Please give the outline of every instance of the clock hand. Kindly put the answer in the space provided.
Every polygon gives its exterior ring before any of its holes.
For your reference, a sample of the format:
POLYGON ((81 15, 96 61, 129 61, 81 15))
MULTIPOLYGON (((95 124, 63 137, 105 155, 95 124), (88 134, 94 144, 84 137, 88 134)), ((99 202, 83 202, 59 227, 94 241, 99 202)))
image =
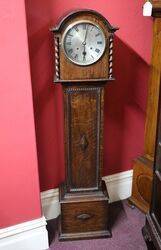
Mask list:
POLYGON ((85 46, 84 45, 84 50, 82 54, 83 54, 83 61, 85 61, 87 53, 85 50, 85 46))
POLYGON ((82 42, 83 48, 83 54, 82 52, 83 56, 83 60, 87 59, 86 58, 86 53, 87 55, 86 48, 86 42, 88 30, 88 26, 90 25, 87 25, 87 26, 84 39, 83 44, 82 42))
POLYGON ((86 31, 83 43, 81 44, 86 45, 86 42, 88 30, 89 25, 87 25, 86 31))
POLYGON ((85 45, 83 45, 84 47, 83 54, 82 52, 83 56, 83 60, 85 60, 86 56, 86 54, 87 54, 85 49, 85 45))

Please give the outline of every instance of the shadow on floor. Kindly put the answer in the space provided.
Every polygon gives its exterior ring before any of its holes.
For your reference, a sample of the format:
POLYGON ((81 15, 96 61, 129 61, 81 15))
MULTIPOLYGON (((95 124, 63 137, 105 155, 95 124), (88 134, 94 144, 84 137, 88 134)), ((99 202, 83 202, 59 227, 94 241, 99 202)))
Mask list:
POLYGON ((57 218, 55 219, 54 219, 47 221, 47 228, 49 240, 49 246, 55 237, 56 235, 56 233, 58 230, 58 218, 57 218))
POLYGON ((109 223, 110 228, 112 229, 115 224, 117 224, 117 220, 118 221, 120 217, 125 216, 126 216, 126 215, 123 205, 121 201, 117 202, 115 202, 110 204, 109 208, 109 212, 110 216, 109 223))

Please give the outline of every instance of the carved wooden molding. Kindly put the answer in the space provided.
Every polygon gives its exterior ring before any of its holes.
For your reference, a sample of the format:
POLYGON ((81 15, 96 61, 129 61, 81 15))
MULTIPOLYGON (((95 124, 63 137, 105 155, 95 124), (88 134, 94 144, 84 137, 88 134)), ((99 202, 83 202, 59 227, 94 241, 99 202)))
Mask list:
POLYGON ((85 14, 83 13, 87 14, 90 13, 88 14, 93 14, 97 16, 98 18, 99 16, 99 19, 103 20, 103 21, 107 27, 110 32, 114 32, 119 29, 118 27, 114 27, 106 20, 105 19, 101 14, 93 10, 87 9, 80 9, 82 10, 78 10, 76 11, 70 12, 62 19, 61 20, 57 25, 55 28, 55 26, 50 29, 50 31, 59 32, 69 19, 74 18, 78 13, 81 14, 85 14))
POLYGON ((112 34, 109 39, 109 79, 112 79, 113 77, 112 72, 113 74, 113 34, 112 34))
POLYGON ((57 36, 55 36, 55 77, 56 79, 54 80, 59 80, 60 76, 60 72, 59 59, 59 37, 57 36))
POLYGON ((87 138, 85 134, 81 137, 80 144, 80 146, 83 152, 85 152, 88 147, 89 143, 87 138))
POLYGON ((152 11, 152 16, 155 17, 161 17, 161 0, 153 0, 152 3, 153 8, 152 11))
POLYGON ((67 87, 69 88, 64 89, 64 92, 68 93, 79 92, 85 91, 83 92, 90 91, 95 91, 93 92, 97 91, 100 91, 100 87, 93 87, 89 88, 91 87, 85 87, 73 88, 67 87))
POLYGON ((85 214, 81 214, 76 217, 78 219, 84 221, 89 219, 93 216, 90 214, 83 213, 85 214))

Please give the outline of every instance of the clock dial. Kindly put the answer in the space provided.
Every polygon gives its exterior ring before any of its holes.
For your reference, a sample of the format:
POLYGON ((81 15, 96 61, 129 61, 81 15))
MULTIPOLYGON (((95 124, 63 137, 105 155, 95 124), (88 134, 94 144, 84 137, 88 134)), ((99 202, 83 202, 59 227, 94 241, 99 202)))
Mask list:
POLYGON ((68 27, 65 31, 63 37, 62 42, 66 56, 70 60, 74 63, 79 65, 86 66, 94 63, 100 59, 103 54, 105 50, 106 42, 105 36, 101 28, 98 26, 94 24, 87 21, 79 21, 68 27))

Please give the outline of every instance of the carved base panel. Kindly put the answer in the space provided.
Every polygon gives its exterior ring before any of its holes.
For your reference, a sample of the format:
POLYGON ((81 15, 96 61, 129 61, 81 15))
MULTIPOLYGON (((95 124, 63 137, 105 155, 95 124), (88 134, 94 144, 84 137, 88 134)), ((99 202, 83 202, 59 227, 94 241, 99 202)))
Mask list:
POLYGON ((108 221, 109 217, 108 208, 108 202, 109 198, 106 190, 95 191, 86 193, 87 194, 81 193, 66 193, 64 185, 60 189, 60 194, 61 214, 59 224, 59 240, 76 240, 81 239, 100 238, 111 237, 111 233, 109 229, 108 221))
POLYGON ((149 211, 151 199, 152 185, 153 175, 153 171, 152 169, 153 165, 153 161, 151 161, 148 159, 144 157, 140 157, 133 161, 133 178, 132 195, 129 200, 129 201, 145 213, 146 213, 149 211))

